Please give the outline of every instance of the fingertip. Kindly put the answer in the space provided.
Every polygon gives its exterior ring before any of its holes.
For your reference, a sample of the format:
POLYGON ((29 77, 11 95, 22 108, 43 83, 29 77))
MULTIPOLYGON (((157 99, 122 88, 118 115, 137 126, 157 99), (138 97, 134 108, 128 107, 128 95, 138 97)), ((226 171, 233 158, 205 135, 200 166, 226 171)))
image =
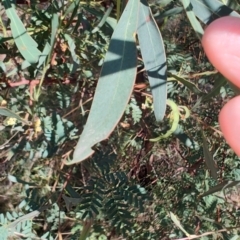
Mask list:
POLYGON ((202 40, 202 44, 205 52, 209 60, 218 71, 219 71, 236 86, 240 87, 239 71, 240 61, 240 18, 236 17, 229 16, 223 17, 216 20, 209 25, 206 29, 203 36, 202 40))
POLYGON ((237 96, 229 101, 222 109, 219 115, 219 122, 221 130, 227 142, 237 155, 240 156, 240 96, 237 96))

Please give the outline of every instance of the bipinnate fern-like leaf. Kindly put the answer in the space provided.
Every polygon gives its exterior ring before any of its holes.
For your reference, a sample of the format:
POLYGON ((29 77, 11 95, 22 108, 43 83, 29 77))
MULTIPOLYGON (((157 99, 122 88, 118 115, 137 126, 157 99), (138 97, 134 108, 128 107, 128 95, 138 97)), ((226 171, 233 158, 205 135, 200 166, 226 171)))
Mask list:
POLYGON ((81 212, 83 220, 94 218, 98 215, 105 216, 110 222, 112 226, 116 228, 116 231, 123 233, 130 232, 132 227, 134 223, 132 222, 133 214, 132 209, 143 211, 144 207, 143 206, 144 201, 147 199, 146 190, 138 185, 131 184, 128 179, 127 175, 123 172, 118 172, 105 174, 104 176, 100 177, 92 177, 87 186, 86 186, 81 194, 82 200, 77 208, 77 212, 81 212))
POLYGON ((218 203, 218 198, 212 195, 211 195, 204 197, 204 198, 206 205, 205 211, 206 213, 210 213, 214 212, 218 203))
POLYGON ((127 114, 131 114, 132 117, 135 125, 137 123, 141 120, 142 114, 142 112, 139 106, 138 106, 136 101, 135 98, 131 98, 131 100, 129 104, 128 104, 126 109, 125 112, 127 114))
POLYGON ((62 89, 61 90, 56 92, 57 97, 58 101, 59 104, 62 109, 69 107, 71 101, 70 100, 70 93, 62 89))
POLYGON ((75 135, 77 130, 72 122, 60 117, 55 111, 50 118, 50 116, 45 117, 42 119, 43 127, 43 131, 45 136, 47 140, 51 142, 52 146, 58 146, 64 142, 67 138, 71 138, 75 135))
POLYGON ((92 177, 87 182, 86 186, 84 186, 79 194, 80 196, 78 204, 74 212, 85 221, 89 219, 99 219, 105 218, 118 233, 126 234, 132 231, 134 223, 133 220, 134 215, 144 211, 144 203, 148 200, 148 196, 146 190, 138 184, 131 182, 124 171, 118 171, 112 172, 112 171, 116 156, 112 154, 96 152, 94 159, 87 165, 88 169, 91 169, 92 177))
POLYGON ((27 239, 29 240, 35 238, 36 236, 32 231, 32 218, 40 213, 38 211, 34 211, 30 213, 25 215, 24 216, 22 212, 16 213, 18 212, 11 212, 13 213, 8 212, 4 215, 5 214, 0 214, 0 239, 5 240, 9 239, 11 237, 18 237, 20 236, 25 238, 23 239, 27 239))
POLYGON ((101 195, 102 195, 102 185, 100 179, 92 179, 89 183, 89 185, 84 189, 88 191, 82 195, 83 199, 81 202, 81 203, 78 208, 78 211, 84 210, 82 211, 84 212, 81 219, 92 218, 96 215, 98 215, 100 210, 102 207, 102 203, 103 199, 101 195))

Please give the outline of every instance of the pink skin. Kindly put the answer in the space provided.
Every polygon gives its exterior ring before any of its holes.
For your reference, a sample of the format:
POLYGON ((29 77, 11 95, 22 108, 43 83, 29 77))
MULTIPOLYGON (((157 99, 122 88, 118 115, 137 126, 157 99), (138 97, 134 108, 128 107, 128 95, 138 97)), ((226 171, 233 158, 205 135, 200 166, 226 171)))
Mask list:
MULTIPOLYGON (((240 89, 240 18, 227 16, 218 19, 209 25, 205 31, 202 41, 202 45, 209 60, 219 72, 220 72, 230 81, 236 86, 240 89)), ((228 143, 238 156, 240 156, 240 96, 237 96, 229 101, 223 108, 220 113, 219 118, 219 124, 224 136, 228 143)))

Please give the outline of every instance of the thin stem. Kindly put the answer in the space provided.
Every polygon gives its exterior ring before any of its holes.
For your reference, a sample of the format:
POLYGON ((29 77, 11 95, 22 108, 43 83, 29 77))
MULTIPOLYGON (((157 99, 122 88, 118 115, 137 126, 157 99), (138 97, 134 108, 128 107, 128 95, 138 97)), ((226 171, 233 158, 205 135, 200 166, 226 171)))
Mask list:
POLYGON ((116 18, 117 16, 117 21, 119 21, 121 12, 121 0, 117 0, 117 14, 116 18))
POLYGON ((85 221, 83 227, 81 234, 79 238, 79 240, 83 240, 87 239, 88 236, 92 226, 93 221, 91 220, 89 221, 85 221))

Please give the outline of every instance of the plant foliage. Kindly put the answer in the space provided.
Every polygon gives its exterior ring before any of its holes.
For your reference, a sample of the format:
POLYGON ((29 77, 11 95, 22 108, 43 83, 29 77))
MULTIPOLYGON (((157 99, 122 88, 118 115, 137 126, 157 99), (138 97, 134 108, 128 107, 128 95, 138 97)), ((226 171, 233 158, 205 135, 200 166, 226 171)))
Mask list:
POLYGON ((218 123, 218 114, 224 103, 236 93, 227 83, 226 79, 217 72, 208 61, 201 46, 201 37, 206 26, 215 19, 227 15, 239 16, 239 4, 237 0, 222 1, 214 0, 174 0, 84 1, 44 1, 3 0, 0 6, 0 156, 0 239, 128 239, 132 240, 151 239, 239 239, 239 189, 240 171, 239 160, 224 141, 218 123))

